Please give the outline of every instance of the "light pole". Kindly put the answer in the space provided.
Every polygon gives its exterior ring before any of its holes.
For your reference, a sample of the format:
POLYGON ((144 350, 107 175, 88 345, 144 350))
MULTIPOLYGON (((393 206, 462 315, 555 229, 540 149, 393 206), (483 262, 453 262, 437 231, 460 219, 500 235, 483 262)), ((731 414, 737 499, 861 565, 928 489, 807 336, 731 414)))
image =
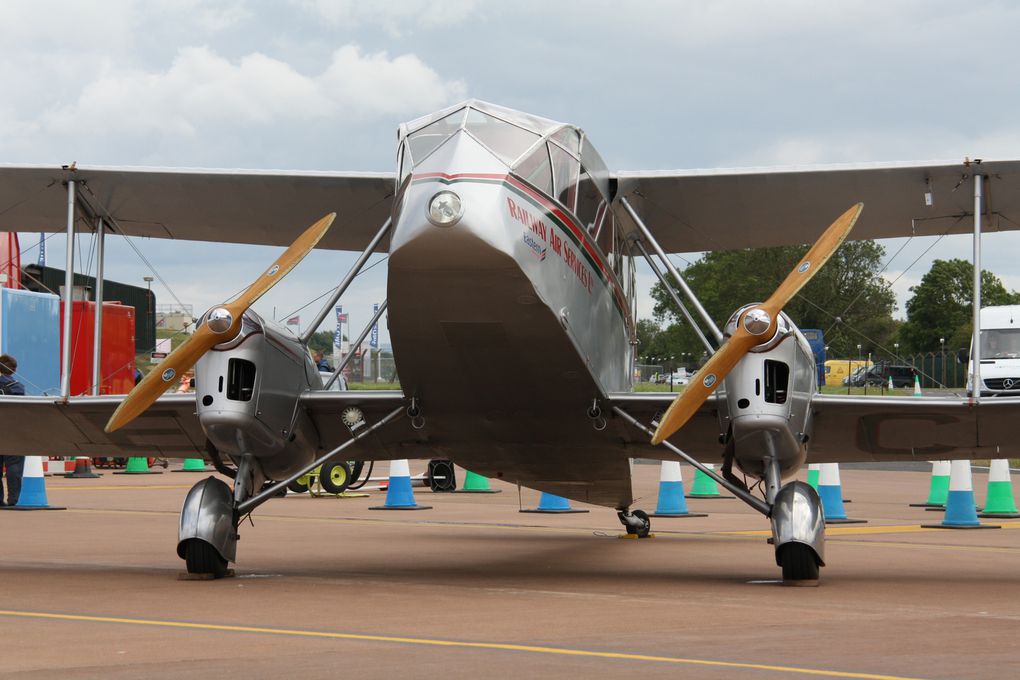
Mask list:
POLYGON ((940 346, 941 376, 941 385, 944 389, 946 381, 946 372, 945 359, 944 346, 945 340, 944 336, 939 338, 940 346))

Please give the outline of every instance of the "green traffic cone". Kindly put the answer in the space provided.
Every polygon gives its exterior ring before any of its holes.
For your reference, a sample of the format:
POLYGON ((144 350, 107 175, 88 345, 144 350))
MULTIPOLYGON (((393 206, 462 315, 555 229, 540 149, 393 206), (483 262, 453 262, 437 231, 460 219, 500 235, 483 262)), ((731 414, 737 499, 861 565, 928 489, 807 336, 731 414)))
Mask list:
POLYGON ((951 464, 949 461, 934 461, 932 464, 932 472, 929 495, 927 500, 923 503, 916 503, 910 504, 910 507, 922 507, 934 510, 943 510, 948 500, 951 464))
POLYGON ((163 471, 156 471, 149 468, 147 457, 129 457, 124 471, 117 471, 112 474, 161 474, 163 471))
POLYGON ((460 489, 454 491, 458 493, 498 493, 502 490, 491 489, 488 478, 478 474, 466 470, 463 484, 460 489))
POLYGON ((1020 517, 1014 498, 1012 486, 1010 478, 1009 461, 1004 459, 992 460, 990 464, 985 506, 979 514, 980 517, 1020 517))
MULTIPOLYGON (((718 488, 717 482, 711 477, 704 473, 699 469, 695 467, 695 474, 693 483, 691 493, 687 494, 687 498, 734 498, 731 496, 726 496, 721 494, 718 488)), ((713 464, 706 464, 707 468, 714 469, 713 464)))
POLYGON ((174 470, 174 472, 207 472, 210 470, 206 467, 204 459, 186 458, 183 463, 182 468, 178 470, 174 470))

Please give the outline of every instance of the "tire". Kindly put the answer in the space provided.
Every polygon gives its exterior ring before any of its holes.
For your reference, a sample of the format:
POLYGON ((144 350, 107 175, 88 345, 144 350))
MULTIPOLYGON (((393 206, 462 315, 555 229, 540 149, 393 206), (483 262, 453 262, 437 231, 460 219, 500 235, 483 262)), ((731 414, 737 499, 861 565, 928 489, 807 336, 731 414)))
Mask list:
POLYGON ((364 461, 356 461, 352 463, 351 474, 351 483, 356 483, 360 478, 364 468, 364 461))
POLYGON ((185 558, 188 574, 210 574, 215 578, 223 578, 227 573, 227 562, 212 545, 200 539, 192 539, 185 545, 185 558))
POLYGON ((819 577, 819 564, 814 552, 809 546, 801 543, 788 543, 780 549, 779 559, 782 569, 783 581, 816 581, 819 577))
POLYGON ((633 532, 640 538, 647 538, 650 533, 650 520, 649 515, 644 511, 639 509, 632 511, 632 516, 637 517, 643 521, 643 527, 633 532))
POLYGON ((320 485, 325 492, 332 494, 342 494, 348 487, 352 481, 351 469, 348 462, 335 462, 325 464, 320 468, 319 479, 320 485))
POLYGON ((300 478, 294 481, 287 485, 287 489, 291 492, 296 493, 306 493, 309 487, 308 487, 307 483, 303 483, 300 478))

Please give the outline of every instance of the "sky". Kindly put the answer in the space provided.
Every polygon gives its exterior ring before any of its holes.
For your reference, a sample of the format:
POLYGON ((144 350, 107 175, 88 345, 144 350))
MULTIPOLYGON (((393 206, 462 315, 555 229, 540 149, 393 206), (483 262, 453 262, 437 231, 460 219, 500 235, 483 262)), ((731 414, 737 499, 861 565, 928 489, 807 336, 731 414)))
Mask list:
MULTIPOLYGON (((471 96, 581 126, 613 170, 658 170, 852 162, 1020 158, 1020 63, 1012 46, 1020 29, 1020 5, 1011 2, 919 0, 852 2, 721 0, 707 2, 518 1, 505 3, 470 0, 365 2, 316 0, 207 2, 170 0, 47 3, 7 0, 0 5, 0 163, 104 165, 364 171, 393 171, 397 125, 471 96)), ((133 243, 155 267, 157 302, 192 304, 197 314, 245 286, 282 252, 275 248, 137 239, 133 243)), ((264 316, 312 318, 318 306, 301 307, 340 281, 357 254, 317 250, 255 307, 264 316)), ((885 275, 898 295, 899 310, 934 258, 971 257, 971 239, 964 236, 888 241, 885 275)), ((343 300, 356 334, 385 292, 385 257, 377 255, 343 300)), ((982 263, 1013 289, 1020 289, 1017 233, 986 235, 982 263)), ((112 237, 107 244, 107 278, 139 285, 152 273, 122 237, 112 237)), ((63 236, 47 241, 48 264, 63 267, 63 236)), ((23 261, 35 261, 38 235, 22 234, 23 261)), ((80 262, 87 262, 91 237, 79 238, 80 262)), ((651 317, 651 299, 643 294, 638 316, 651 317)), ((653 275, 642 269, 640 288, 650 289, 653 275)), ((695 255, 677 255, 680 266, 695 255)))

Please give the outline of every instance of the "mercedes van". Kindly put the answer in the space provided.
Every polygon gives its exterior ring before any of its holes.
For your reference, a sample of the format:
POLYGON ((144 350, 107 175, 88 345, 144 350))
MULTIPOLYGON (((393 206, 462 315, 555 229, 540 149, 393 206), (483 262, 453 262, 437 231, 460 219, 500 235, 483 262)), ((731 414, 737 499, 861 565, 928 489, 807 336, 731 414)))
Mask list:
MULTIPOLYGON (((994 306, 982 308, 980 314, 981 331, 980 336, 980 360, 981 396, 1020 396, 1020 304, 1008 306, 994 306)), ((970 352, 968 372, 968 392, 973 384, 973 351, 970 352)))

